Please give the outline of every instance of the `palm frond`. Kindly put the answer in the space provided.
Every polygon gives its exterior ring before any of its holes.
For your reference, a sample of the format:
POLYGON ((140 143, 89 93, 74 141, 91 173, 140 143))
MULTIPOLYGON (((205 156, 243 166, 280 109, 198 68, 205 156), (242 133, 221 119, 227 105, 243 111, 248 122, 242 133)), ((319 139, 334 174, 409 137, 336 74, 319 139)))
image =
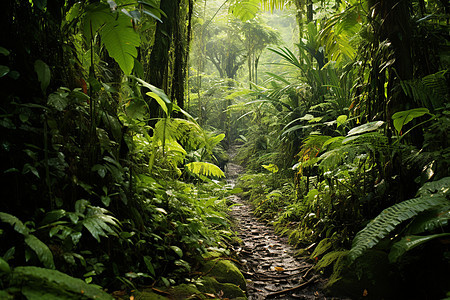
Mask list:
POLYGON ((213 164, 205 162, 191 162, 193 163, 186 164, 186 168, 191 172, 197 175, 209 176, 218 177, 225 177, 225 175, 221 169, 217 166, 213 164))

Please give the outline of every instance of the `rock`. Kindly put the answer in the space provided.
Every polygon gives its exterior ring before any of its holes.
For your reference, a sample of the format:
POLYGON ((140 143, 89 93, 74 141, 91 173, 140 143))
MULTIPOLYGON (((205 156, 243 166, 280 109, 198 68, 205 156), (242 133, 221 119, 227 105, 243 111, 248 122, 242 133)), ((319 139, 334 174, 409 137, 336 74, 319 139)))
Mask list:
POLYGON ((201 291, 205 293, 213 293, 217 295, 221 294, 220 295, 225 298, 236 299, 247 299, 244 292, 237 285, 229 283, 222 283, 218 282, 215 278, 206 276, 201 279, 203 285, 199 285, 198 288, 201 291))
POLYGON ((244 291, 246 291, 246 281, 244 277, 235 264, 228 260, 217 258, 212 260, 206 261, 201 270, 204 273, 208 276, 214 277, 219 283, 230 283, 235 285, 239 287, 244 291))

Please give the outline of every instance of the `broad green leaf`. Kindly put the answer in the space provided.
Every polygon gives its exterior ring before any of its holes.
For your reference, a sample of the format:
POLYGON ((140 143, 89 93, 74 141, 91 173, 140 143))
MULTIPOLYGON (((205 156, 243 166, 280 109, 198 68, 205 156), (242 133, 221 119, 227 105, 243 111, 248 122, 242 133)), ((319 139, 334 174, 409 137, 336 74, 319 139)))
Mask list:
POLYGON ((347 136, 351 136, 359 134, 376 130, 380 128, 384 123, 383 121, 373 121, 359 126, 352 129, 348 132, 347 136))
POLYGON ((58 209, 60 210, 54 210, 47 213, 41 223, 42 224, 46 225, 54 222, 58 220, 67 215, 66 211, 62 209, 58 209))
POLYGON ((9 73, 10 71, 9 67, 2 65, 0 65, 0 78, 3 77, 9 73))
POLYGON ((417 118, 429 113, 429 110, 426 108, 416 108, 411 110, 401 111, 396 113, 392 116, 393 122, 393 124, 396 130, 400 133, 402 129, 403 126, 407 124, 415 118, 417 118))
POLYGON ((348 115, 341 115, 336 119, 337 125, 338 128, 346 123, 348 117, 346 116, 348 115))
POLYGON ((144 263, 146 264, 148 270, 152 276, 155 276, 156 275, 155 272, 153 265, 151 262, 151 258, 148 256, 143 256, 144 263))
POLYGON ((48 96, 47 104, 52 107, 59 111, 62 111, 68 106, 69 102, 68 98, 63 96, 58 93, 53 93, 48 96))
POLYGON ((14 230, 19 233, 25 235, 29 233, 29 229, 16 217, 10 214, 2 212, 0 212, 0 221, 10 224, 12 227, 13 225, 14 230))
POLYGON ((126 75, 130 75, 134 66, 134 61, 137 56, 137 48, 140 44, 140 38, 138 33, 132 27, 129 19, 121 14, 115 21, 106 23, 100 32, 104 44, 109 54, 119 65, 122 70, 126 75))
POLYGON ((29 234, 25 236, 25 242, 36 254, 39 259, 43 264, 46 268, 53 269, 55 268, 52 252, 50 250, 47 245, 46 245, 35 236, 30 234, 29 234))
POLYGON ((273 173, 277 173, 279 170, 278 166, 274 164, 270 164, 268 165, 262 165, 262 167, 269 171, 273 173))
MULTIPOLYGON (((103 291, 99 288, 93 285, 86 284, 83 280, 72 277, 59 271, 36 267, 28 266, 16 267, 13 272, 12 282, 17 286, 29 289, 43 290, 42 287, 45 286, 44 291, 46 295, 43 297, 33 299, 49 299, 45 296, 52 294, 59 296, 59 299, 86 299, 109 300, 113 300, 112 296, 103 291)), ((37 295, 34 292, 29 294, 37 295)))
POLYGON ((217 166, 213 164, 205 162, 191 162, 193 163, 186 164, 186 168, 191 172, 198 175, 210 176, 221 177, 225 177, 225 175, 221 169, 217 166))
POLYGON ((10 52, 10 51, 3 47, 0 47, 0 54, 7 56, 9 56, 10 52))
POLYGON ((115 21, 115 14, 111 13, 109 5, 102 3, 92 3, 85 8, 86 12, 83 19, 83 33, 88 44, 90 44, 91 39, 93 39, 97 33, 106 23, 115 21))
POLYGON ((228 224, 227 220, 225 218, 214 216, 209 216, 205 218, 212 223, 224 226, 227 226, 228 224))
POLYGON ((44 94, 46 93, 46 90, 50 83, 51 75, 50 69, 48 65, 44 62, 41 60, 36 60, 34 64, 34 69, 37 74, 38 78, 39 81, 41 85, 41 89, 44 94))
POLYGON ((10 273, 11 271, 9 264, 1 257, 0 258, 0 273, 10 273))
MULTIPOLYGON (((162 89, 160 89, 148 83, 141 79, 134 76, 129 76, 129 77, 134 79, 140 83, 142 85, 150 90, 154 95, 159 97, 159 99, 164 103, 162 106, 158 99, 154 98, 158 101, 158 103, 169 117, 172 112, 173 108, 173 104, 169 98, 162 89)), ((148 95, 152 97, 154 96, 148 95)))
POLYGON ((162 109, 165 113, 167 116, 168 114, 168 109, 166 104, 162 99, 160 96, 153 92, 148 92, 145 94, 155 99, 158 103, 162 109))
POLYGON ((175 246, 170 246, 171 250, 172 249, 181 259, 183 255, 183 252, 179 247, 175 246))
POLYGON ((392 247, 388 257, 389 257, 390 262, 396 262, 403 254, 412 249, 429 241, 437 238, 446 237, 450 236, 450 233, 440 233, 442 234, 437 234, 425 236, 406 236, 402 238, 399 242, 395 243, 392 247))
POLYGON ((230 4, 230 9, 233 15, 238 18, 243 22, 245 22, 249 20, 254 18, 259 10, 259 5, 260 1, 258 0, 236 0, 231 6, 230 4))

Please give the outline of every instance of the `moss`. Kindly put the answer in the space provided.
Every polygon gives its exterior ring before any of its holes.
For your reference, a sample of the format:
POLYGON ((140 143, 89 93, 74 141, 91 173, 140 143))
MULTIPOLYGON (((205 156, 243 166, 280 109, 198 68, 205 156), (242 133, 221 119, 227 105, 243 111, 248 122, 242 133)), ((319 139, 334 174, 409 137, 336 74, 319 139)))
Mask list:
POLYGON ((205 293, 212 293, 217 294, 223 291, 223 297, 233 299, 247 299, 243 291, 239 287, 234 284, 230 283, 222 283, 218 282, 215 278, 207 276, 202 278, 202 285, 199 285, 198 288, 201 291, 205 293))
POLYGON ((170 292, 171 299, 181 300, 186 299, 206 299, 206 296, 201 293, 197 288, 191 285, 185 284, 181 284, 173 287, 168 290, 169 294, 170 292))
POLYGON ((225 260, 216 259, 212 260, 206 262, 203 267, 201 271, 205 273, 208 276, 214 277, 218 282, 223 283, 230 283, 235 285, 239 287, 244 291, 246 291, 246 281, 244 277, 237 267, 231 261, 225 260))
POLYGON ((133 293, 135 294, 132 295, 135 296, 135 299, 146 300, 167 300, 167 298, 161 295, 155 293, 150 290, 143 290, 145 291, 133 293))

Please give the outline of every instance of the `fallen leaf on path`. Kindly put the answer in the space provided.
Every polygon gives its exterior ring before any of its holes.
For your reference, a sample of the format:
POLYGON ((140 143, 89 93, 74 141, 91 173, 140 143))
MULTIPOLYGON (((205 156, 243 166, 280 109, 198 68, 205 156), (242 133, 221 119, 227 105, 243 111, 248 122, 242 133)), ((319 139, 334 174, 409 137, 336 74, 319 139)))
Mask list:
POLYGON ((284 271, 284 268, 282 267, 275 267, 273 268, 277 271, 281 271, 279 272, 284 271))

